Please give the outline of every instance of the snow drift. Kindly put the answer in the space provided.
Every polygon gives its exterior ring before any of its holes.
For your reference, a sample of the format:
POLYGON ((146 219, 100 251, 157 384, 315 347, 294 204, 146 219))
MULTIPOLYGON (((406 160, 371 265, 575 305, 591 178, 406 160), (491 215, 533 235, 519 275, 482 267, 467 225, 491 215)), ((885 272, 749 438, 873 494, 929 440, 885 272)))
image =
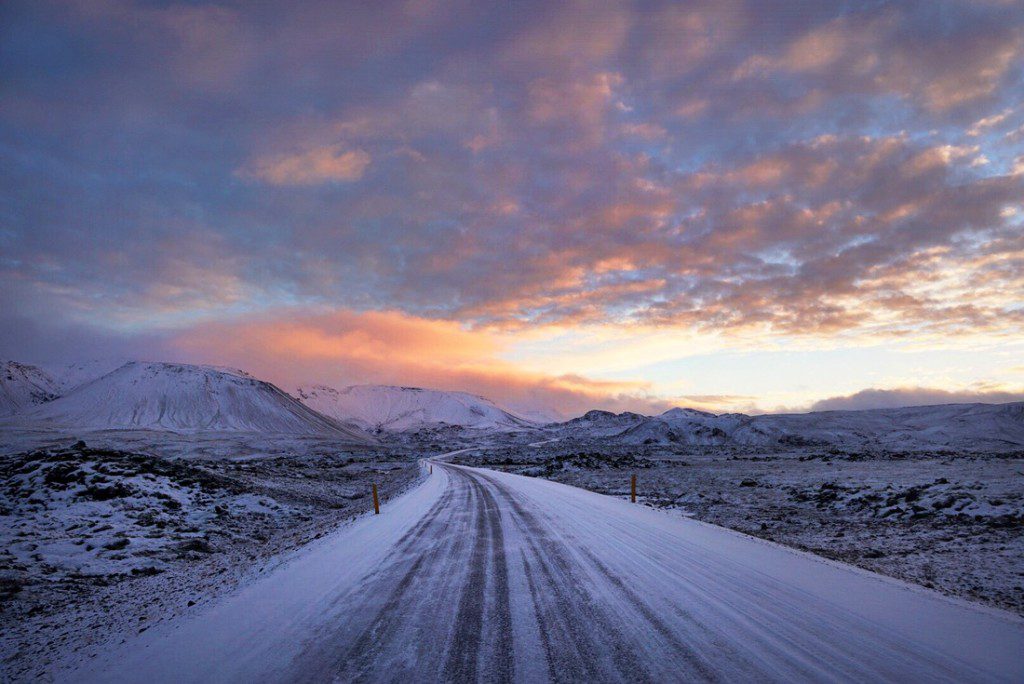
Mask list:
POLYGON ((351 422, 367 430, 399 432, 446 426, 507 431, 536 428, 537 424, 503 409, 485 398, 462 392, 450 392, 417 388, 374 385, 363 385, 336 389, 321 385, 298 388, 297 395, 301 401, 318 412, 337 419, 351 422))
POLYGON ((130 362, 99 378, 83 385, 63 396, 24 413, 19 418, 24 421, 80 429, 152 429, 184 432, 203 431, 237 431, 282 434, 322 434, 364 442, 371 439, 359 430, 308 408, 272 384, 258 380, 240 371, 213 367, 165 363, 130 362))

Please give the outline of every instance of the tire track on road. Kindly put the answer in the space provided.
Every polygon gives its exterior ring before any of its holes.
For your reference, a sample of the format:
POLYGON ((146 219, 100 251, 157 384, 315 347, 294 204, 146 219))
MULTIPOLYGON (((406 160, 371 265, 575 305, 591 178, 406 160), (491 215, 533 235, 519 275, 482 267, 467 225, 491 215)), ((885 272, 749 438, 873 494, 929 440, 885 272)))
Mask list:
POLYGON ((471 488, 475 501, 472 546, 467 561, 470 571, 463 584, 454 621, 455 627, 448 646, 443 677, 446 681, 472 681, 481 677, 489 681, 507 682, 514 679, 514 654, 512 640, 510 599, 505 541, 499 504, 487 487, 471 474, 460 470, 456 475, 471 488), (485 634, 492 638, 484 639, 485 634))
POLYGON ((473 492, 475 503, 472 532, 472 548, 468 557, 469 574, 465 579, 459 599, 454 628, 447 650, 447 657, 443 673, 445 681, 475 681, 480 656, 487 563, 487 540, 483 532, 487 525, 487 510, 481 487, 470 477, 460 473, 473 492))
MULTIPOLYGON (((564 650, 552 649, 548 651, 549 671, 556 681, 578 681, 577 673, 593 681, 608 681, 613 673, 594 669, 594 664, 611 660, 616 676, 610 679, 629 681, 654 681, 652 674, 637 657, 637 648, 620 628, 615 617, 607 612, 602 597, 586 589, 586 575, 579 572, 582 568, 573 562, 566 545, 553 537, 538 519, 529 511, 500 483, 482 472, 474 471, 472 475, 486 481, 508 506, 513 521, 519 529, 530 555, 523 554, 524 566, 527 573, 537 620, 549 629, 557 627, 574 644, 576 659, 570 660, 564 650), (546 595, 554 598, 554 605, 542 599, 541 582, 546 595), (563 672, 573 672, 571 676, 563 679, 563 672)), ((551 640, 545 641, 550 649, 551 640)))
POLYGON ((490 594, 492 609, 487 625, 493 644, 492 658, 485 672, 488 681, 513 681, 515 668, 508 566, 501 511, 496 499, 486 486, 481 486, 480 490, 485 499, 488 512, 488 538, 490 545, 490 560, 489 564, 492 590, 490 594))
MULTIPOLYGON (((734 602, 727 600, 722 604, 722 599, 713 595, 706 589, 696 589, 703 595, 705 603, 728 605, 740 625, 749 625, 741 628, 750 639, 764 644, 769 651, 792 652, 811 654, 807 647, 791 634, 796 631, 795 626, 788 626, 779 631, 782 625, 776 625, 774 630, 746 614, 750 609, 758 616, 766 609, 761 606, 747 606, 746 610, 734 602), (785 642, 785 648, 772 647, 771 639, 785 642)), ((674 631, 659 617, 652 621, 649 617, 655 615, 639 596, 627 594, 624 582, 612 573, 603 572, 601 568, 594 566, 596 571, 607 579, 620 595, 627 597, 648 622, 652 631, 663 636, 669 635, 669 642, 676 647, 678 655, 691 672, 689 679, 698 678, 708 679, 715 673, 709 664, 701 660, 696 652, 674 635, 674 631)), ((563 541, 552 539, 537 516, 526 507, 520 497, 509 490, 493 477, 479 472, 478 475, 491 482, 502 495, 515 515, 522 520, 528 538, 544 538, 552 548, 559 546, 560 553, 550 555, 561 563, 568 563, 565 559, 569 546, 563 541)), ((790 661, 785 665, 805 677, 813 679, 822 676, 823 671, 817 667, 807 667, 802 663, 790 661)), ((672 605, 674 614, 695 626, 702 632, 710 632, 707 627, 697 622, 682 608, 672 605)), ((770 672, 747 660, 751 668, 750 672, 765 676, 770 672)), ((848 663, 841 659, 833 664, 840 672, 848 663)), ((597 558, 583 546, 574 547, 591 558, 597 558)), ((700 575, 707 571, 694 563, 692 567, 700 575)), ((713 586, 717 584, 715 576, 708 574, 709 585, 713 586)), ((732 663, 741 671, 743 659, 738 659, 732 663)), ((730 644, 724 650, 734 650, 730 644)), ((810 657, 809 664, 815 660, 810 657)), ((631 633, 638 631, 630 628, 631 633)), ((755 595, 762 593, 755 590, 755 595)))
POLYGON ((472 499, 470 489, 454 483, 429 511, 421 523, 402 536, 398 547, 386 557, 394 562, 382 573, 373 573, 364 578, 349 595, 377 596, 385 592, 387 597, 376 611, 372 619, 353 640, 347 638, 356 618, 373 609, 373 603, 364 600, 350 610, 333 638, 324 639, 321 634, 316 647, 305 651, 296 661, 298 673, 296 677, 304 681, 321 681, 337 676, 352 681, 359 681, 371 677, 378 658, 392 642, 394 633, 402 626, 403 607, 417 603, 412 591, 415 581, 422 576, 436 575, 435 564, 440 564, 442 558, 450 560, 460 557, 466 544, 466 535, 445 533, 456 520, 458 512, 466 507, 457 505, 456 496, 460 494, 467 505, 472 499), (418 546, 426 546, 408 563, 396 559, 414 552, 418 546), (390 570, 393 565, 405 565, 404 569, 390 570))

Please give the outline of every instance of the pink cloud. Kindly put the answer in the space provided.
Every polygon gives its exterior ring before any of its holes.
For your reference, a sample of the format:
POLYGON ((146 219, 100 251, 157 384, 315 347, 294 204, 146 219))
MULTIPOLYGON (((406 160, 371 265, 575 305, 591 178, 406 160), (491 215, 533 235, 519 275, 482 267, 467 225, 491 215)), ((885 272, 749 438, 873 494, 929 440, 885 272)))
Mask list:
POLYGON ((613 410, 664 410, 670 406, 665 400, 649 397, 645 382, 600 381, 575 375, 551 376, 525 371, 498 356, 507 342, 494 333, 468 330, 456 322, 421 318, 397 312, 357 312, 346 310, 300 312, 283 310, 277 313, 225 322, 200 324, 176 334, 166 345, 171 356, 192 361, 240 367, 290 389, 302 384, 322 383, 340 386, 363 383, 411 385, 476 393, 502 403, 523 408, 556 409, 567 414, 580 413, 595 407, 613 410))
POLYGON ((340 144, 312 149, 298 153, 260 157, 251 161, 240 171, 243 176, 263 181, 275 185, 311 185, 332 182, 353 182, 361 179, 371 161, 371 156, 363 150, 346 150, 340 144))

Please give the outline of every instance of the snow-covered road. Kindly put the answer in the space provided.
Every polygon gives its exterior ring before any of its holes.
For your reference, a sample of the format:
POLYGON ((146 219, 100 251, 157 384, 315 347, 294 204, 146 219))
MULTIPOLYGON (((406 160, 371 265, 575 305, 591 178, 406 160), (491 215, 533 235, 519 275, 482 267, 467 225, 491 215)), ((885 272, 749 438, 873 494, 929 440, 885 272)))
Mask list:
POLYGON ((631 681, 1024 681, 1024 621, 1007 614, 947 599, 936 594, 726 530, 548 481, 435 462, 424 484, 383 507, 381 516, 368 516, 322 540, 233 595, 188 618, 154 627, 72 679, 157 683, 165 681, 631 681))

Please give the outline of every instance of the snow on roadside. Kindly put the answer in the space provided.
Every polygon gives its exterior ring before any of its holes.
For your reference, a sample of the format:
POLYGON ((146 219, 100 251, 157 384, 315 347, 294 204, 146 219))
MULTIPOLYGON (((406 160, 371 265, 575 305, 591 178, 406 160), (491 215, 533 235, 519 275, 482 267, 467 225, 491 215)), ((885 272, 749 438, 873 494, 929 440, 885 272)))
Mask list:
POLYGON ((679 454, 654 446, 630 448, 596 441, 576 445, 546 444, 541 447, 506 445, 460 454, 456 462, 540 477, 618 497, 628 497, 630 476, 637 474, 640 502, 781 543, 955 595, 1024 613, 1024 496, 1022 454, 958 454, 950 452, 927 454, 838 452, 740 453, 730 449, 709 448, 700 453, 679 454))
MULTIPOLYGON (((268 444, 269 456, 246 460, 179 458, 64 441, 63 445, 0 456, 0 618, 6 627, 0 635, 0 681, 51 678, 57 662, 73 654, 86 658, 120 639, 206 602, 235 586, 282 552, 300 547, 368 509, 370 482, 378 482, 385 500, 415 480, 418 469, 412 459, 377 453, 281 451, 268 444)), ((314 451, 330 451, 329 443, 321 443, 314 451)), ((203 440, 192 437, 190 442, 199 450, 203 440)), ((213 450, 226 448, 216 441, 213 450)))
POLYGON ((168 563, 196 553, 210 553, 215 549, 208 530, 216 518, 250 517, 271 525, 286 524, 295 514, 294 508, 240 492, 238 484, 190 467, 139 454, 93 449, 83 446, 56 452, 33 452, 7 462, 0 475, 0 510, 11 522, 0 530, 0 569, 10 575, 14 569, 35 577, 55 577, 71 573, 82 576, 155 574, 166 570, 168 563))

